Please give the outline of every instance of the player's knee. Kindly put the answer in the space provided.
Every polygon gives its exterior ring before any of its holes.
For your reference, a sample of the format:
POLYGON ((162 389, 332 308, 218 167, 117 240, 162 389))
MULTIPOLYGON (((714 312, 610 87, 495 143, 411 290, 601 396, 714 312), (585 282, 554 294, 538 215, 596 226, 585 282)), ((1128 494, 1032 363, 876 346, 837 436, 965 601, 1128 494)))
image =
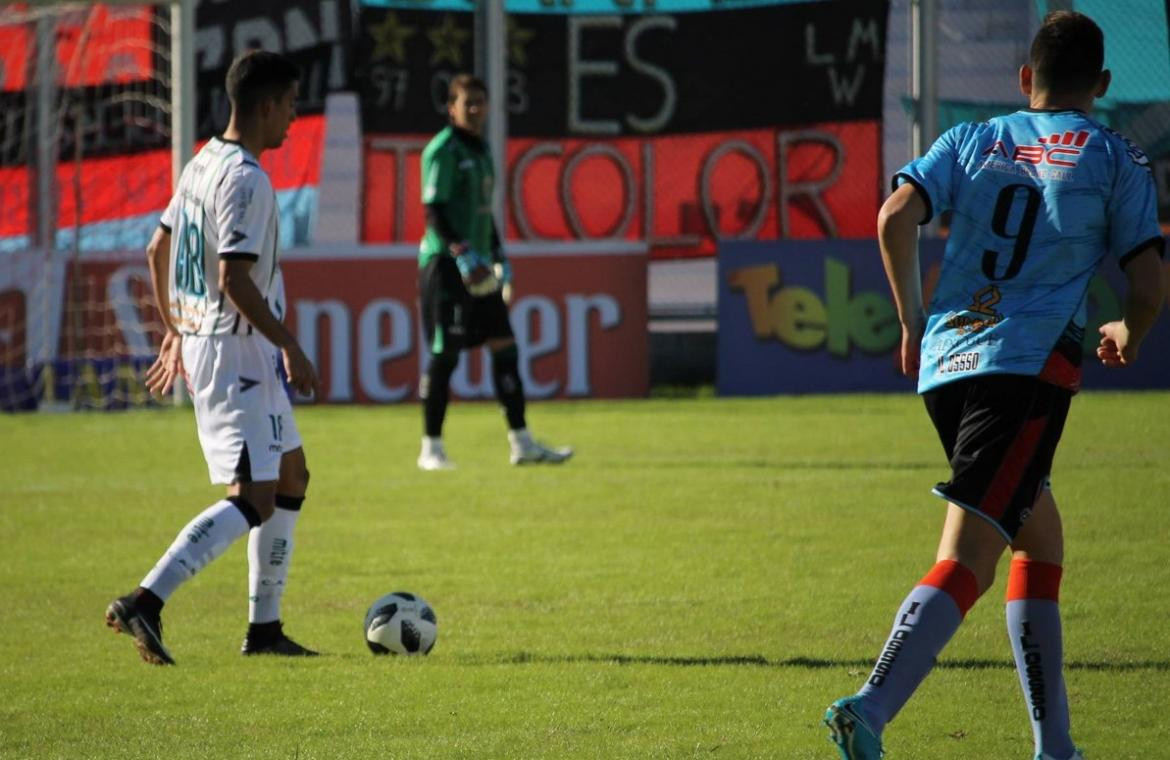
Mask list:
POLYGON ((304 496, 309 480, 309 475, 303 450, 299 446, 296 450, 285 453, 281 459, 277 489, 277 493, 296 496, 304 496))
POLYGON ((235 484, 231 490, 235 492, 230 495, 241 498, 254 509, 261 522, 267 521, 274 513, 277 481, 267 481, 259 483, 245 483, 235 484))
POLYGON ((267 495, 260 493, 245 491, 241 493, 241 497, 251 506, 261 523, 267 522, 271 518, 275 511, 275 494, 267 495))
POLYGON ((519 357, 516 345, 511 343, 493 352, 492 357, 493 376, 498 394, 511 395, 523 393, 523 385, 519 371, 519 357))
POLYGON ((980 597, 994 584, 998 557, 1002 554, 1002 549, 997 552, 971 551, 969 547, 966 551, 952 552, 940 552, 936 561, 952 561, 957 563, 968 571, 975 584, 976 598, 980 597))
POLYGON ((280 481, 278 485, 278 493, 298 496, 302 496, 306 493, 309 480, 309 471, 302 466, 291 468, 286 472, 282 471, 280 481))
POLYGON ((419 387, 419 398, 425 400, 430 398, 433 391, 437 391, 440 397, 444 396, 449 385, 450 379, 458 363, 459 353, 454 350, 444 350, 446 351, 431 354, 429 366, 420 378, 419 387))
POLYGON ((994 583, 996 572, 996 563, 985 558, 968 556, 961 559, 960 563, 969 570, 975 581, 977 598, 981 597, 994 583))
POLYGON ((426 376, 430 382, 445 382, 453 373, 458 364, 459 358, 459 351, 449 349, 431 355, 430 362, 426 376))

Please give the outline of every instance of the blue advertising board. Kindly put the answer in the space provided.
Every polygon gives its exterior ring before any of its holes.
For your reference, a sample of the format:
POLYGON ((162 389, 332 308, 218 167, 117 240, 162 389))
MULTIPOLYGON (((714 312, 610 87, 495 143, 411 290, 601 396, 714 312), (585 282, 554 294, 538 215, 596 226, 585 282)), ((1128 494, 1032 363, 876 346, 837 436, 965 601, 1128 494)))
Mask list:
MULTIPOLYGON (((721 396, 808 393, 914 391, 914 383, 900 374, 897 355, 901 332, 875 240, 830 240, 826 241, 723 241, 718 251, 718 304, 717 391, 721 396)), ((1125 275, 1114 263, 1107 262, 1092 282, 1089 294, 1083 385, 1084 389, 1170 389, 1170 353, 1154 347, 1170 345, 1170 316, 1164 311, 1145 343, 1138 364, 1126 369, 1104 369, 1095 358, 1098 324, 1120 317, 1125 289, 1125 275)), ((931 240, 920 247, 925 292, 929 293, 942 257, 943 241, 931 240)))

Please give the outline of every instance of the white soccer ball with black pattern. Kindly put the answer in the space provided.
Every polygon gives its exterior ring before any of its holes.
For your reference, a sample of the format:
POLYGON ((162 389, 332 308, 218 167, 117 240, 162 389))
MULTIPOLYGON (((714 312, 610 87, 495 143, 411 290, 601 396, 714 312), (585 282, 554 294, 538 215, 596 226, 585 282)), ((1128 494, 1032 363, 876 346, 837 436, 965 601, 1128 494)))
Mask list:
POLYGON ((365 616, 364 632, 368 647, 376 655, 392 654, 413 655, 428 655, 437 641, 437 619, 433 610, 423 599, 414 594, 399 591, 382 596, 371 605, 365 616))

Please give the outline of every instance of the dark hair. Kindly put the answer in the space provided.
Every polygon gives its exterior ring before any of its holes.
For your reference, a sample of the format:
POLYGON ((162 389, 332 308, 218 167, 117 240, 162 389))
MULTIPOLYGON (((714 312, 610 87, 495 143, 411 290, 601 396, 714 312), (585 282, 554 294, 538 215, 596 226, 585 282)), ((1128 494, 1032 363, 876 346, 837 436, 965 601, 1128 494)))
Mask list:
POLYGON ((471 74, 465 73, 457 75, 450 80, 448 91, 448 105, 453 104, 457 99, 460 92, 480 92, 487 96, 488 92, 487 87, 483 80, 471 74))
POLYGON ((1075 11, 1056 11, 1046 15, 1032 42, 1029 63, 1033 71, 1035 85, 1042 89, 1057 93, 1081 93, 1094 88, 1098 83, 1104 60, 1104 38, 1100 27, 1089 17, 1075 11))
POLYGON ((242 53, 235 58, 226 74, 226 91, 235 111, 242 114, 249 114, 266 98, 280 98, 294 82, 298 81, 301 73, 299 67, 283 55, 262 50, 252 49, 242 53))

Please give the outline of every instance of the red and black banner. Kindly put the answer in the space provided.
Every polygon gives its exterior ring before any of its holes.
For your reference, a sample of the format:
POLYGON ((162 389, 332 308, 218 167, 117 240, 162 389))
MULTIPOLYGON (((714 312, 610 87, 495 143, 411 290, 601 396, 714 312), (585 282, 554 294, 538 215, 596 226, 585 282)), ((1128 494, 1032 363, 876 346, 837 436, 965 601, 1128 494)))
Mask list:
POLYGON ((51 124, 40 129, 51 129, 57 157, 62 161, 135 152, 169 146, 168 90, 162 86, 158 72, 164 61, 156 53, 161 32, 156 21, 156 10, 150 6, 112 7, 98 5, 64 13, 54 19, 52 56, 55 73, 37 69, 36 22, 0 24, 0 167, 28 164, 36 138, 30 130, 38 77, 52 76, 56 95, 51 105, 51 124))
MULTIPOLYGON (((36 155, 37 130, 52 140, 56 158, 56 227, 115 221, 162 210, 171 192, 171 118, 170 61, 161 51, 171 50, 169 9, 156 6, 105 6, 97 4, 48 16, 55 69, 49 126, 36 124, 37 77, 51 74, 36 69, 37 21, 28 13, 11 23, 0 24, 0 237, 27 235, 33 228, 29 167, 36 155)), ((286 54, 302 68, 301 96, 296 109, 304 117, 289 133, 297 168, 282 172, 289 181, 274 181, 277 191, 316 184, 321 160, 325 96, 334 91, 350 89, 350 42, 353 32, 349 4, 332 0, 254 0, 243 13, 237 5, 206 1, 198 5, 195 38, 197 64, 197 132, 200 143, 228 126, 229 105, 223 82, 236 53, 254 47, 286 54)), ((82 229, 83 248, 120 248, 125 240, 103 244, 99 230, 82 229)), ((263 161, 267 166, 284 158, 263 161)))

